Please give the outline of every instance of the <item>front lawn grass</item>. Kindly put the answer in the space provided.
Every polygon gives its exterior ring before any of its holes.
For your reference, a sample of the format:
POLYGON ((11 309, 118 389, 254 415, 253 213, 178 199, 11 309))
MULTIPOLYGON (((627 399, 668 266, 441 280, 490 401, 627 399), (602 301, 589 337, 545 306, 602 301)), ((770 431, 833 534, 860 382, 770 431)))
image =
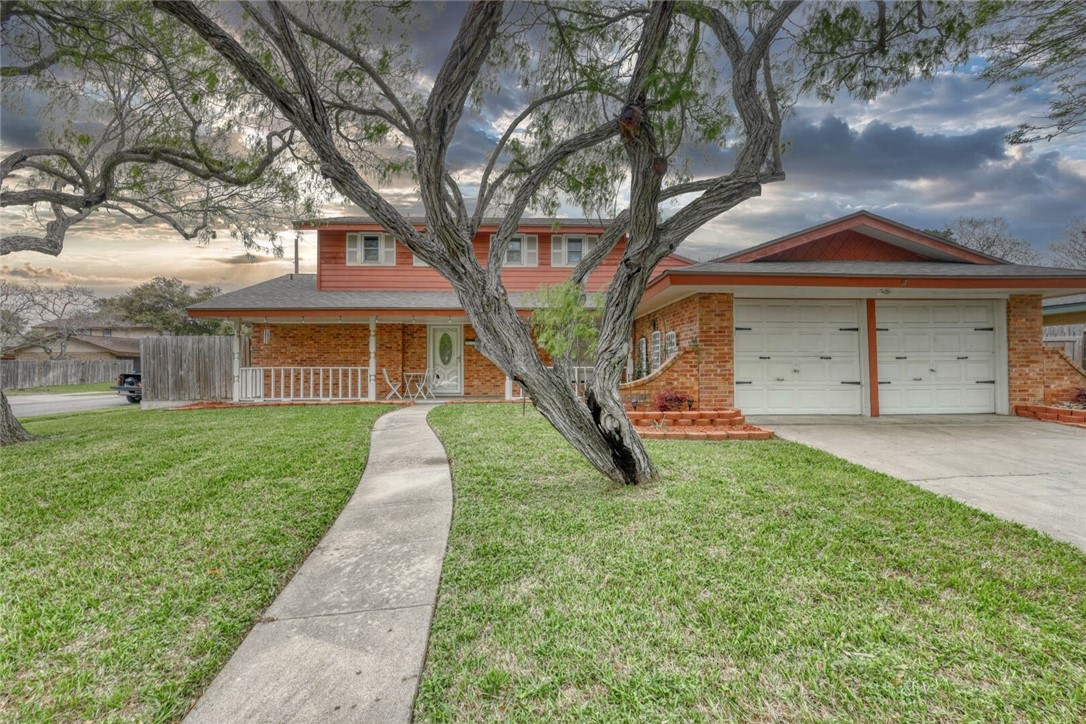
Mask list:
POLYGON ((810 448, 787 442, 648 442, 664 479, 648 487, 622 488, 598 476, 536 413, 502 405, 456 406, 435 409, 429 417, 452 459, 456 502, 442 585, 415 714, 424 721, 755 721, 1086 720, 1086 556, 1063 543, 810 448))
POLYGON ((314 406, 223 410, 141 412, 134 408, 25 419, 24 426, 40 440, 3 449, 3 472, 0 481, 0 720, 39 721, 120 720, 165 721, 179 718, 227 660, 255 620, 330 525, 358 483, 367 456, 370 427, 386 406, 314 406))

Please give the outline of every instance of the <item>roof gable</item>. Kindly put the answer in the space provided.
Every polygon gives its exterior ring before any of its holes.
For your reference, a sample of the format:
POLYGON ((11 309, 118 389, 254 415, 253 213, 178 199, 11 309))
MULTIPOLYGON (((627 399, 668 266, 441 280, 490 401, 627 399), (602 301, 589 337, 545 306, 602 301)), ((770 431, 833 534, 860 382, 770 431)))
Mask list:
POLYGON ((862 210, 855 214, 779 238, 766 243, 713 260, 719 262, 821 261, 915 261, 952 262, 976 264, 1006 264, 1002 260, 862 210))

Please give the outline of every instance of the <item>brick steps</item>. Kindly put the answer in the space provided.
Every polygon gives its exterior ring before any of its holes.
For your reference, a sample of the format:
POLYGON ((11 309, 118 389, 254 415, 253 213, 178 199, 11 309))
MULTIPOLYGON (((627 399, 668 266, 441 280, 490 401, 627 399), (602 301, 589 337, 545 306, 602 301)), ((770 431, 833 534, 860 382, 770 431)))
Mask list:
POLYGON ((1036 419, 1047 422, 1053 422, 1079 428, 1086 429, 1086 409, 1076 409, 1043 405, 1020 405, 1015 407, 1015 411, 1018 416, 1036 419))
POLYGON ((770 439, 773 435, 773 431, 748 424, 741 411, 733 409, 677 412, 629 411, 628 415, 643 439, 729 440, 750 439, 761 440, 770 439))

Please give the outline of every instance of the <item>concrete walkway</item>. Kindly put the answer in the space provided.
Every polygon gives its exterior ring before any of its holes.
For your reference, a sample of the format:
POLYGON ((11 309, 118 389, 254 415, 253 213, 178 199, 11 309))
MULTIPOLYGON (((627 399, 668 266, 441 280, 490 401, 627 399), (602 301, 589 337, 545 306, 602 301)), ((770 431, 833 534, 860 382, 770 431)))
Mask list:
POLYGON ((773 428, 779 437, 813 446, 864 466, 900 478, 1008 520, 1017 522, 1086 549, 1086 430, 1023 418, 994 415, 920 415, 872 418, 837 416, 757 416, 749 421, 773 428))
POLYGON ((420 405, 391 412, 378 419, 373 429, 368 463, 358 488, 331 529, 253 629, 184 721, 193 723, 252 722, 409 722, 425 655, 451 517, 452 503, 451 476, 445 451, 425 420, 433 405, 420 405))

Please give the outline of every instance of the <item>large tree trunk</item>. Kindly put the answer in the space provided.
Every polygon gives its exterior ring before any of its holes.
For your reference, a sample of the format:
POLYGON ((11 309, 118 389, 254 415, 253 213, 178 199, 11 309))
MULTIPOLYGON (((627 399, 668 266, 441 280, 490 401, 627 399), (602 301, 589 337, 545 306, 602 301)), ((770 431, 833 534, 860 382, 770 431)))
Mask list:
POLYGON ((32 440, 33 436, 26 431, 12 412, 6 395, 0 389, 0 446, 5 446, 11 444, 32 440))
POLYGON ((517 313, 504 294, 496 296, 488 292, 484 281, 458 280, 454 285, 477 336, 477 349, 520 385, 540 412, 596 469, 615 482, 626 484, 639 484, 654 480, 658 473, 625 411, 617 388, 621 372, 625 364, 628 345, 611 345, 598 353, 594 379, 583 401, 579 400, 561 363, 551 370, 545 367, 538 355, 527 324, 517 313))

